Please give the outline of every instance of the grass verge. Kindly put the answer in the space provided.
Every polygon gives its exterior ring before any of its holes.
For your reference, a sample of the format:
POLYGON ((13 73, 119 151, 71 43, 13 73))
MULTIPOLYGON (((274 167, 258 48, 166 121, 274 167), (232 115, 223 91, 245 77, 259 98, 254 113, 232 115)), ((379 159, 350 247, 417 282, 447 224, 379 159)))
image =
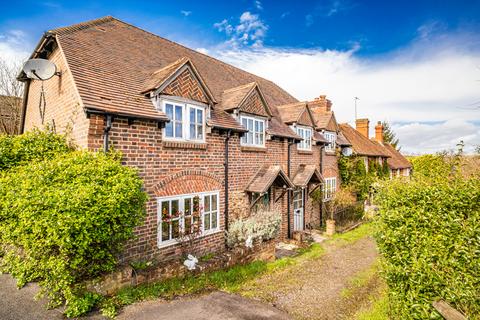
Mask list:
POLYGON ((319 258, 324 252, 323 247, 319 244, 312 244, 310 247, 300 250, 299 254, 293 257, 287 257, 271 262, 257 261, 244 265, 238 265, 228 269, 195 275, 190 275, 180 278, 173 278, 161 282, 141 285, 134 287, 129 287, 122 289, 114 296, 103 300, 100 307, 103 315, 113 318, 121 307, 140 301, 158 298, 171 299, 175 297, 190 294, 196 294, 212 290, 224 290, 230 292, 234 292, 238 291, 242 284, 256 277, 295 265, 302 263, 302 262, 319 258))
POLYGON ((349 298, 355 294, 360 289, 365 286, 371 281, 373 277, 375 277, 378 271, 379 265, 378 261, 373 263, 369 268, 358 273, 353 277, 349 281, 347 288, 342 289, 341 294, 342 298, 349 298))
POLYGON ((352 230, 348 232, 342 233, 338 233, 333 235, 332 240, 336 245, 341 246, 347 245, 352 243, 360 239, 373 234, 374 232, 374 223, 370 222, 367 222, 352 230))
POLYGON ((361 311, 355 315, 355 320, 390 320, 389 313, 389 307, 387 291, 386 286, 381 290, 380 296, 370 296, 371 303, 370 307, 361 311))

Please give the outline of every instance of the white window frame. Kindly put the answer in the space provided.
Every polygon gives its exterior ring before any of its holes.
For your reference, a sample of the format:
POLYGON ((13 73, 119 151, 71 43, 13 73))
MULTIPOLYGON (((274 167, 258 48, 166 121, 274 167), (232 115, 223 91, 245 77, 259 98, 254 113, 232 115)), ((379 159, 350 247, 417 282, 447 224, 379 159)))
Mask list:
POLYGON ((300 141, 297 145, 297 150, 311 151, 312 149, 312 138, 313 132, 312 128, 303 126, 295 126, 295 132, 304 140, 300 141), (306 134, 309 133, 308 135, 306 134))
POLYGON ((244 115, 240 115, 239 119, 241 124, 249 131, 244 134, 241 139, 241 145, 244 146, 261 147, 265 147, 266 120, 263 118, 251 116, 244 115), (257 123, 262 125, 262 130, 257 130, 257 123), (248 125, 246 127, 244 124, 244 119, 248 125), (261 139, 260 143, 256 142, 261 139), (249 128, 252 123, 251 129, 249 128))
POLYGON ((325 178, 323 189, 323 199, 326 201, 331 199, 335 193, 336 192, 337 182, 337 178, 335 177, 331 177, 329 178, 325 178))
POLYGON ((162 130, 162 136, 164 140, 182 141, 197 142, 201 143, 205 142, 206 113, 206 107, 189 103, 172 100, 162 100, 161 104, 162 110, 167 115, 166 109, 168 104, 173 106, 173 114, 174 118, 169 120, 171 121, 165 125, 165 126, 162 130), (190 125, 192 124, 190 121, 190 114, 191 110, 195 110, 195 120, 194 124, 197 130, 200 123, 198 121, 198 115, 197 111, 201 111, 202 116, 201 127, 201 136, 196 132, 195 138, 190 137, 191 132, 190 125), (181 107, 182 113, 181 119, 175 119, 176 113, 176 107, 181 107), (181 137, 177 137, 176 126, 177 123, 181 123, 181 137), (173 137, 167 136, 167 126, 172 125, 173 137))
MULTIPOLYGON (((182 232, 185 230, 185 199, 193 198, 199 196, 199 207, 201 219, 201 230, 200 235, 201 237, 215 233, 220 231, 220 191, 209 191, 211 192, 194 193, 163 197, 157 197, 157 246, 160 248, 180 243, 178 238, 173 238, 168 240, 162 241, 162 225, 164 222, 162 219, 162 202, 170 202, 169 206, 169 210, 171 210, 171 201, 178 200, 178 209, 181 214, 177 217, 170 220, 172 221, 179 220, 179 231, 182 232), (210 197, 210 205, 209 210, 205 210, 205 198, 210 197), (205 229, 205 220, 208 215, 210 223, 210 228, 205 229), (211 228, 212 218, 215 215, 216 221, 216 227, 211 228), (216 201, 212 202, 212 198, 216 197, 216 201)), ((173 228, 169 225, 169 239, 173 236, 173 228)), ((191 214, 187 216, 191 216, 193 222, 193 215, 191 214)), ((170 221, 168 223, 171 225, 170 221)))
POLYGON ((330 143, 325 146, 325 151, 330 152, 331 152, 335 151, 336 147, 336 136, 337 136, 335 132, 327 131, 326 130, 323 134, 326 139, 326 140, 330 143))

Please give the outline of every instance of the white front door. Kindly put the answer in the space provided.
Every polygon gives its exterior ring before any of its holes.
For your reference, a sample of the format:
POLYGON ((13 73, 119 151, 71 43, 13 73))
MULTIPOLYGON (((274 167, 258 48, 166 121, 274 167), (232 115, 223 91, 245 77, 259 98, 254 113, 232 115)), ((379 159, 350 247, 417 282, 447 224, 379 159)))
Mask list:
POLYGON ((303 198, 304 200, 304 190, 302 189, 298 189, 293 192, 293 198, 294 220, 294 231, 300 231, 304 229, 304 203, 303 198))

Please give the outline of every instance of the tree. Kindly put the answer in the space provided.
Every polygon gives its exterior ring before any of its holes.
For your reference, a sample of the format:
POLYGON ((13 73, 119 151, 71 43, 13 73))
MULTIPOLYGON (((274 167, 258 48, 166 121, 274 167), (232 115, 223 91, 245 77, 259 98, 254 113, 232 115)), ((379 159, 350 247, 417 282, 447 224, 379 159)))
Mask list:
POLYGON ((0 59, 0 133, 15 134, 19 133, 19 129, 22 110, 21 109, 23 92, 24 88, 23 84, 16 79, 17 74, 21 68, 22 63, 19 61, 12 63, 8 63, 4 60, 0 59))
POLYGON ((399 140, 396 136, 396 135, 393 131, 390 125, 387 121, 383 121, 382 126, 383 124, 383 141, 393 146, 394 148, 400 150, 397 148, 399 141, 399 140))

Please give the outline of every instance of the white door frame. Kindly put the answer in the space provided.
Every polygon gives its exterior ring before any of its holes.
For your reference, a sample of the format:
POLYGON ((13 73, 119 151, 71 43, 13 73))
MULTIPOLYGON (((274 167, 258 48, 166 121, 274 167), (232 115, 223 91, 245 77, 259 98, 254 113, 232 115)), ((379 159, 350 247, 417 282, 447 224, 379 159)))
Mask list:
POLYGON ((304 196, 305 190, 303 189, 297 189, 293 191, 293 195, 292 200, 293 198, 294 226, 294 231, 303 231, 304 229, 304 196))

